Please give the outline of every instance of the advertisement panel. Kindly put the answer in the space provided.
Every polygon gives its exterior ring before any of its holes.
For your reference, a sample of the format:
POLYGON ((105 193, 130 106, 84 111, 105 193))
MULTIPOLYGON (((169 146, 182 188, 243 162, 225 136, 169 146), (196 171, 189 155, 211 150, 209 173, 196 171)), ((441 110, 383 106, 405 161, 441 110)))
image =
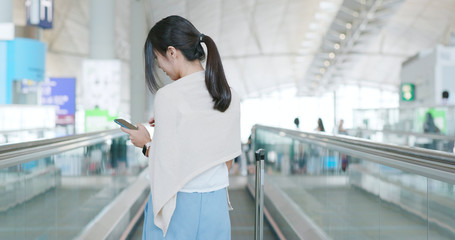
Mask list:
POLYGON ((42 95, 41 96, 41 101, 42 105, 53 105, 57 107, 56 111, 57 115, 56 124, 63 125, 70 124, 74 124, 75 109, 76 83, 76 78, 61 78, 51 77, 46 81, 42 83, 41 88, 42 95))
POLYGON ((85 60, 83 63, 83 73, 82 86, 84 90, 82 93, 82 102, 85 109, 95 109, 108 110, 110 115, 116 115, 120 107, 121 95, 121 61, 117 60, 85 60))

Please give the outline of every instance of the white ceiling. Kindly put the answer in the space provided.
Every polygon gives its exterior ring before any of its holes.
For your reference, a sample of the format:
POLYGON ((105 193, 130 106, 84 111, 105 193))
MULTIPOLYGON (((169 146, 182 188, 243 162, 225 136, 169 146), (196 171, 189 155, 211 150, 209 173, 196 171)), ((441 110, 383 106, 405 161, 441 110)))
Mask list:
MULTIPOLYGON (((203 33, 212 37, 218 46, 229 82, 243 98, 261 97, 266 93, 286 88, 298 88, 299 95, 317 95, 343 84, 354 84, 393 88, 398 87, 401 62, 422 50, 449 42, 449 32, 455 32, 455 0, 378 0, 384 5, 391 4, 390 11, 375 15, 373 20, 380 19, 378 27, 369 24, 361 37, 345 52, 344 60, 339 62, 333 69, 332 75, 319 81, 309 74, 314 70, 315 62, 326 55, 321 44, 327 43, 334 35, 334 25, 333 21, 346 12, 340 13, 339 9, 349 1, 359 4, 350 4, 353 10, 363 2, 370 4, 374 0, 176 0, 143 0, 149 26, 169 15, 177 14, 187 18, 203 33)), ((66 54, 83 57, 87 57, 89 52, 89 0, 55 0, 55 19, 63 19, 56 22, 53 30, 44 32, 43 38, 48 44, 49 51, 56 54, 66 54)), ((122 0, 116 0, 117 21, 116 36, 117 57, 125 61, 129 61, 129 2, 122 0)), ((14 22, 19 25, 24 24, 23 0, 14 0, 14 22)))
POLYGON ((150 0, 146 6, 150 11, 148 18, 150 25, 169 15, 177 14, 187 18, 203 33, 212 37, 218 45, 228 79, 231 84, 243 98, 259 96, 262 91, 272 91, 282 87, 296 87, 299 82, 299 76, 302 77, 305 66, 296 66, 298 56, 299 63, 311 60, 312 56, 304 55, 298 52, 308 30, 309 24, 314 18, 314 14, 319 7, 319 1, 285 0, 231 0, 227 1, 215 0, 199 1, 193 0, 179 1, 170 1, 150 0))
MULTIPOLYGON (((320 46, 323 36, 328 36, 327 31, 340 7, 348 1, 326 0, 232 0, 226 1, 214 0, 176 0, 172 1, 148 0, 146 6, 149 12, 148 19, 150 25, 171 14, 177 14, 188 18, 202 32, 214 38, 217 43, 222 56, 228 78, 232 86, 245 98, 261 96, 265 92, 290 87, 298 88, 300 95, 309 95, 320 94, 329 89, 334 89, 341 84, 355 84, 391 88, 398 86, 401 63, 406 59, 416 54, 422 49, 431 48, 438 44, 448 42, 447 38, 450 32, 455 30, 454 20, 455 0, 383 0, 380 9, 385 11, 375 13, 375 17, 382 21, 378 27, 368 24, 365 32, 346 53, 345 60, 338 64, 331 77, 320 82, 314 81, 308 73, 316 55, 321 54, 320 46), (324 19, 328 24, 317 20, 324 19)), ((348 0, 360 4, 352 6, 352 10, 360 10, 361 2, 372 4, 376 1, 366 0, 348 0)))
POLYGON ((455 1, 451 0, 407 0, 402 3, 395 14, 390 18, 387 25, 369 42, 359 47, 353 54, 357 60, 355 65, 351 71, 348 70, 344 77, 347 81, 354 80, 361 82, 370 82, 395 86, 400 82, 399 78, 399 74, 402 62, 408 58, 416 54, 421 50, 432 48, 438 44, 443 44, 448 42, 447 38, 454 25, 453 11, 455 10, 455 1))

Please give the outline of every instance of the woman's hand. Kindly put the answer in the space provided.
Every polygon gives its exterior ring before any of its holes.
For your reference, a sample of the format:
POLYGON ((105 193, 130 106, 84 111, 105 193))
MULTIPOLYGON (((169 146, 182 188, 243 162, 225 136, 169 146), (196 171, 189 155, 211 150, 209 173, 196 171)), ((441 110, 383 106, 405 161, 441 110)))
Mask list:
POLYGON ((153 116, 149 121, 150 126, 153 127, 155 126, 155 119, 153 116))
POLYGON ((229 173, 234 159, 231 160, 227 161, 226 163, 228 170, 229 173))
POLYGON ((146 128, 141 124, 137 124, 138 130, 126 129, 128 128, 121 127, 121 130, 126 133, 129 134, 130 139, 134 146, 141 148, 147 143, 151 141, 150 135, 146 128))

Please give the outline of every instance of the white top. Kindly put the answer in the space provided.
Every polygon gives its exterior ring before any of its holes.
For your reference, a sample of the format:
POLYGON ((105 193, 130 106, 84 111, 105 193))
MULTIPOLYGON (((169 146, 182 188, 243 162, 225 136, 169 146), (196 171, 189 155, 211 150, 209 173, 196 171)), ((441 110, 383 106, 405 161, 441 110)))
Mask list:
MULTIPOLYGON (((241 154, 240 127, 240 100, 237 94, 231 89, 232 96, 230 106, 224 113, 213 108, 213 101, 206 87, 204 71, 200 71, 186 76, 162 88, 156 93, 154 106, 155 114, 155 126, 149 156, 149 170, 153 207, 154 221, 156 226, 162 229, 165 236, 176 205, 176 194, 184 187, 191 187, 192 180, 199 181, 195 177, 200 175, 204 178, 212 173, 213 168, 233 159, 241 154)), ((197 188, 209 188, 211 183, 204 186, 198 185, 197 188)))
POLYGON ((188 182, 179 192, 186 192, 190 193, 195 192, 209 192, 218 190, 229 186, 228 170, 225 162, 211 168, 204 172, 200 174, 188 182))

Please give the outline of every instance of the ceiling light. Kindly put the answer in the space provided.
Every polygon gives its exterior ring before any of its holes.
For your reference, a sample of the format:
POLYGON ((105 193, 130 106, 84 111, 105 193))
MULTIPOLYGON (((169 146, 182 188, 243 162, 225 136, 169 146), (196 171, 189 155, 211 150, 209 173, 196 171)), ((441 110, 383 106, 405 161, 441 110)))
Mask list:
POLYGON ((334 59, 335 57, 335 53, 331 52, 330 54, 329 52, 329 57, 330 59, 334 59))
POLYGON ((318 74, 317 76, 316 74, 316 78, 319 80, 321 80, 322 76, 318 74))
POLYGON ((325 68, 321 68, 320 71, 321 74, 323 74, 327 71, 326 70, 325 68))
POLYGON ((352 24, 350 23, 346 23, 346 27, 347 29, 351 29, 352 28, 352 24))
POLYGON ((308 39, 314 39, 318 37, 318 34, 314 32, 309 32, 305 34, 305 37, 308 39))
POLYGON ((330 61, 326 60, 325 62, 324 60, 324 64, 326 67, 330 66, 330 61))
POLYGON ((321 1, 319 4, 319 6, 321 10, 336 11, 337 9, 337 5, 335 3, 327 1, 321 1))
POLYGON ((305 62, 306 58, 305 60, 305 57, 298 56, 300 57, 296 57, 296 62, 300 63, 305 62))
POLYGON ((328 21, 330 20, 330 16, 325 12, 316 12, 315 15, 314 14, 316 20, 321 21, 328 21))
POLYGON ((335 42, 334 47, 336 50, 340 49, 340 44, 338 43, 336 43, 335 42))
POLYGON ((342 33, 342 34, 339 35, 339 37, 342 41, 343 40, 346 38, 346 35, 342 33))
POLYGON ((310 54, 311 52, 311 50, 307 48, 305 49, 299 49, 298 52, 300 54, 307 55, 305 54, 310 54))
POLYGON ((314 46, 314 42, 310 41, 306 40, 308 41, 303 41, 301 44, 302 47, 313 47, 314 46))
POLYGON ((319 24, 317 23, 313 23, 315 22, 311 23, 309 26, 309 29, 314 30, 320 29, 319 28, 319 24))

